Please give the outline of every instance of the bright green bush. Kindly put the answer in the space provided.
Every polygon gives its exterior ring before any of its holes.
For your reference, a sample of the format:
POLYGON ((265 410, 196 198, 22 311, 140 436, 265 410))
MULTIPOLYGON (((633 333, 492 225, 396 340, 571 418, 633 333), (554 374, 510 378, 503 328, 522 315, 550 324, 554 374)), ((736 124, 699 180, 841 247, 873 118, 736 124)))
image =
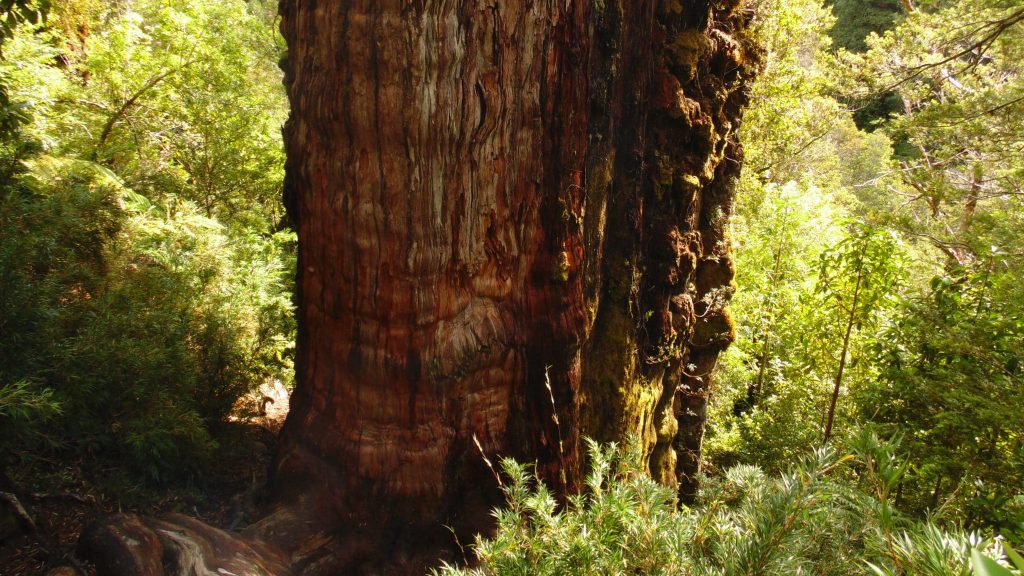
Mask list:
POLYGON ((21 161, 34 153, 32 147, 23 143, 4 140, 0 144, 0 271, 0 376, 0 455, 8 455, 14 449, 29 449, 55 437, 44 433, 41 425, 59 412, 64 402, 52 387, 49 376, 54 375, 56 346, 62 332, 78 323, 82 303, 95 289, 103 273, 102 246, 117 233, 118 226, 112 193, 100 187, 90 189, 78 178, 70 178, 58 194, 39 193, 25 174, 27 168, 21 161))
POLYGON ((243 396, 270 379, 288 380, 292 320, 289 284, 291 235, 232 235, 215 221, 198 214, 195 206, 185 200, 158 206, 125 188, 112 173, 89 162, 62 160, 43 156, 27 161, 28 171, 0 196, 0 265, 6 271, 0 283, 0 304, 3 308, 0 384, 6 392, 21 381, 21 387, 64 408, 61 426, 51 428, 50 439, 85 453, 127 462, 135 472, 162 481, 195 470, 214 451, 216 430, 243 396))
POLYGON ((908 509, 954 518, 970 527, 991 526, 1020 543, 1024 543, 1024 411, 1016 400, 1024 383, 1024 293, 1021 288, 1019 268, 1006 270, 981 261, 974 266, 950 269, 932 280, 930 292, 904 303, 904 309, 874 346, 874 362, 881 368, 878 380, 860 390, 856 400, 863 420, 873 422, 888 432, 904 431, 913 466, 904 483, 903 500, 908 509))
POLYGON ((591 468, 585 491, 560 506, 548 490, 522 465, 505 460, 507 508, 495 512, 498 526, 494 539, 479 538, 473 548, 479 563, 475 568, 462 569, 447 565, 435 574, 485 576, 524 575, 720 575, 724 576, 902 574, 946 576, 970 574, 971 549, 980 548, 991 558, 1002 557, 1001 542, 906 519, 893 507, 892 496, 905 468, 890 446, 868 432, 849 439, 850 453, 846 455, 819 449, 779 476, 770 477, 754 466, 736 466, 708 484, 697 508, 677 510, 673 492, 651 481, 637 465, 639 455, 591 443, 591 468))
POLYGON ((0 312, 0 467, 41 450, 76 452, 106 471, 123 469, 129 482, 143 477, 160 482, 191 474, 213 456, 222 423, 238 411, 240 400, 265 381, 290 381, 294 325, 290 288, 294 272, 295 235, 285 230, 280 195, 284 159, 280 130, 287 109, 277 64, 283 44, 273 29, 272 2, 236 0, 209 2, 143 0, 126 4, 89 0, 54 3, 46 25, 28 21, 10 28, 0 56, 0 129, 0 312))

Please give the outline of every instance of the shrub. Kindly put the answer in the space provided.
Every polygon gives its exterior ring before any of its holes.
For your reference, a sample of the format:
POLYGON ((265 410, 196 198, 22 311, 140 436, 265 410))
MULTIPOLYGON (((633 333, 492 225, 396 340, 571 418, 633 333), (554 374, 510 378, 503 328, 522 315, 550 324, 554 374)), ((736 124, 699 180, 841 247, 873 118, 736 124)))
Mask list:
POLYGON ((971 549, 982 548, 989 559, 1002 556, 1001 542, 906 519, 895 510, 889 498, 905 467, 891 447, 869 432, 851 438, 849 455, 822 449, 808 456, 779 476, 772 478, 753 466, 735 466, 708 484, 698 507, 677 510, 673 492, 652 482, 636 464, 639 454, 590 443, 591 468, 584 493, 569 497, 562 507, 524 465, 505 460, 507 508, 496 511, 497 532, 494 538, 478 538, 474 548, 479 565, 464 569, 446 565, 434 574, 453 576, 657 574, 723 575, 868 574, 969 575, 971 549))
POLYGON ((0 198, 0 263, 6 271, 0 286, 0 304, 4 311, 0 357, 4 367, 0 380, 4 391, 27 379, 52 389, 45 397, 63 406, 63 433, 50 436, 69 447, 126 461, 135 472, 160 482, 195 470, 214 452, 216 426, 227 417, 239 398, 269 379, 287 379, 290 372, 288 357, 292 329, 288 257, 289 235, 233 234, 212 219, 200 215, 191 203, 177 200, 158 207, 124 187, 112 173, 92 163, 39 156, 29 163, 30 170, 0 198))

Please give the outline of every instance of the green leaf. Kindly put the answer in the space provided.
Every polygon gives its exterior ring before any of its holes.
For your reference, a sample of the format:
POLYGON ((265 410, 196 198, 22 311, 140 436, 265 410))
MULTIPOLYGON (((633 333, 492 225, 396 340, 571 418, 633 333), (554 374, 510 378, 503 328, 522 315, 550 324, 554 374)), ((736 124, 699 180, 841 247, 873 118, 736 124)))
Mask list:
POLYGON ((975 576, 1013 576, 1013 573, 990 558, 984 555, 976 548, 971 550, 971 563, 975 576))
POLYGON ((1007 556, 1018 570, 1024 571, 1024 559, 1008 544, 1004 543, 1003 547, 1004 551, 1007 556))
POLYGON ((890 574, 878 566, 870 562, 864 562, 872 572, 878 576, 887 576, 890 574))

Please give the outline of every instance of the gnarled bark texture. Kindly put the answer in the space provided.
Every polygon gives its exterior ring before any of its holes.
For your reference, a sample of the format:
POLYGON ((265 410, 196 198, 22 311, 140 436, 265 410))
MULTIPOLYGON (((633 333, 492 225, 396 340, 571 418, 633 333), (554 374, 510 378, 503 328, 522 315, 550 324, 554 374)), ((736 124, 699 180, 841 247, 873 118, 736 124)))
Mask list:
POLYGON ((113 574, 151 573, 157 563, 168 573, 421 574, 441 556, 457 560, 451 529, 464 542, 490 526, 490 510, 502 500, 481 453, 535 460, 542 477, 562 492, 574 490, 581 471, 580 434, 607 440, 634 436, 643 444, 652 475, 693 497, 711 368, 733 333, 725 310, 732 274, 725 229, 742 154, 735 136, 758 55, 742 36, 748 15, 734 1, 638 0, 625 1, 361 0, 330 2, 282 1, 282 29, 289 46, 286 80, 293 113, 286 129, 287 163, 286 201, 299 233, 299 336, 296 391, 273 466, 266 517, 234 536, 177 516, 163 521, 123 516, 94 527, 82 543, 113 574))

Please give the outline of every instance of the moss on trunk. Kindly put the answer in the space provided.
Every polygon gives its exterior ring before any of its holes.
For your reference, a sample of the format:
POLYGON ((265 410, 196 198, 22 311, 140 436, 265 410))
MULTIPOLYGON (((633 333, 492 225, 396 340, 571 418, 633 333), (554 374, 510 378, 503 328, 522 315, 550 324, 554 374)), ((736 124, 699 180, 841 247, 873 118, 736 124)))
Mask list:
POLYGON ((649 3, 605 2, 595 9, 595 45, 591 65, 592 108, 587 207, 601 216, 587 219, 588 258, 595 263, 587 300, 594 322, 586 347, 582 387, 583 432, 603 441, 635 436, 642 444, 653 476, 666 484, 679 484, 685 499, 694 491, 711 371, 718 353, 734 339, 726 305, 731 292, 732 269, 726 232, 742 156, 737 134, 751 79, 759 67, 760 53, 744 35, 750 14, 739 9, 738 2, 715 3, 666 1, 649 3))

